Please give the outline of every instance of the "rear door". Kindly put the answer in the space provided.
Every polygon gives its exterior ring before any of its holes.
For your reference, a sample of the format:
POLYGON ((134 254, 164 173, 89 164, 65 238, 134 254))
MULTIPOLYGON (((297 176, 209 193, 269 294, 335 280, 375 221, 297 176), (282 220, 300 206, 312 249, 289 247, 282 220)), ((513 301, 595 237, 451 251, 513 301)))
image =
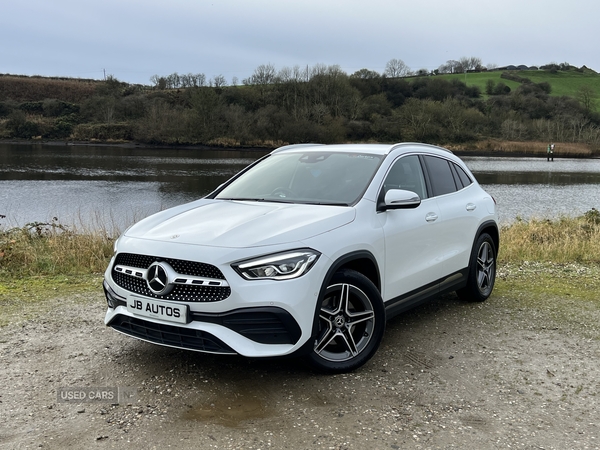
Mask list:
POLYGON ((431 186, 431 190, 437 203, 440 213, 440 229, 444 237, 440 244, 438 257, 444 262, 443 276, 449 275, 467 267, 475 234, 480 221, 478 208, 483 208, 483 197, 479 200, 475 194, 478 190, 477 186, 460 166, 452 161, 437 156, 425 155, 422 156, 431 186))

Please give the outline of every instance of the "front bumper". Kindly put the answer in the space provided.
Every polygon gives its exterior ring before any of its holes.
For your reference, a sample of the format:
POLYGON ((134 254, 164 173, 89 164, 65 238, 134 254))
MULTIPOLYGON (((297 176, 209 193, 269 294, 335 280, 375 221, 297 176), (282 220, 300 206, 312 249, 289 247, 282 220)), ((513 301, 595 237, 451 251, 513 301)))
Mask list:
MULTIPOLYGON (((236 353, 231 348, 215 337, 205 336, 201 330, 195 330, 188 325, 180 326, 173 324, 166 325, 158 321, 154 322, 149 321, 146 317, 142 318, 128 313, 126 307, 126 299, 118 296, 105 281, 104 286, 105 295, 109 306, 109 312, 114 311, 108 320, 107 324, 116 330, 134 337, 159 344, 169 345, 185 349, 217 353, 236 353), (125 308, 125 315, 121 308, 125 308)), ((253 308, 243 308, 223 313, 208 313, 190 312, 190 319, 191 323, 195 322, 216 324, 229 329, 255 342, 263 344, 296 344, 300 338, 301 332, 299 325, 289 313, 282 308, 270 307, 255 307, 253 308)))
POLYGON ((296 279, 281 281, 266 280, 250 281, 243 279, 227 265, 219 266, 231 287, 231 295, 224 300, 205 303, 201 302, 182 302, 162 299, 166 303, 189 306, 188 323, 182 324, 137 315, 127 308, 127 302, 131 295, 141 295, 122 288, 111 279, 111 263, 105 275, 104 287, 108 308, 105 317, 105 324, 124 334, 156 344, 196 351, 221 354, 238 354, 249 357, 281 356, 291 354, 302 347, 311 338, 318 295, 326 266, 324 257, 304 275, 296 279))

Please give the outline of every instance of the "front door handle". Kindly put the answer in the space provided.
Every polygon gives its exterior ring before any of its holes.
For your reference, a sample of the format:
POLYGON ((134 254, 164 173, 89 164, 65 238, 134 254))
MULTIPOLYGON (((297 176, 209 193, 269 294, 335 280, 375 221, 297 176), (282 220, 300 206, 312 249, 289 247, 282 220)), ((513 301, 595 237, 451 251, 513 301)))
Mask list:
POLYGON ((429 222, 433 222, 437 220, 438 219, 438 215, 432 212, 431 212, 426 215, 426 221, 429 222))

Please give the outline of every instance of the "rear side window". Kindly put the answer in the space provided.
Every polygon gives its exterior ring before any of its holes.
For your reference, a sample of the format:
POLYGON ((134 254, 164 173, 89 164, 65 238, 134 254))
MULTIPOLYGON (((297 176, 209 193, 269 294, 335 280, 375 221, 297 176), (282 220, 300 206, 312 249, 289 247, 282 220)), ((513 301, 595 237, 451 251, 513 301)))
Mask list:
POLYGON ((472 183, 472 181, 470 178, 462 168, 458 165, 454 163, 451 163, 451 167, 455 170, 454 171, 456 178, 456 183, 459 189, 462 188, 466 187, 472 183))
POLYGON ((430 156, 424 156, 424 157, 432 187, 433 192, 433 196, 438 196, 457 191, 457 186, 455 182, 455 178, 452 172, 450 162, 441 158, 430 156))

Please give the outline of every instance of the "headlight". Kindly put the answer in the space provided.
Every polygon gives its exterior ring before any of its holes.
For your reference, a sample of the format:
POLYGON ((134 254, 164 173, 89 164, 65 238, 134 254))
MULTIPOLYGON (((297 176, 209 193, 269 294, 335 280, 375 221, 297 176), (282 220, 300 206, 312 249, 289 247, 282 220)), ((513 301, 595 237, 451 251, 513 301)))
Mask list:
POLYGON ((250 280, 266 279, 279 280, 284 280, 298 278, 310 270, 320 255, 320 253, 310 249, 301 249, 280 253, 232 264, 233 269, 237 271, 243 278, 250 280))
POLYGON ((120 238, 120 237, 114 241, 113 248, 113 255, 114 257, 117 253, 118 249, 118 242, 120 238))
POLYGON ((113 246, 113 256, 115 256, 117 254, 118 250, 118 246, 119 242, 126 234, 129 230, 129 229, 133 227, 133 223, 132 225, 129 225, 124 232, 120 233, 118 237, 115 240, 113 246))

